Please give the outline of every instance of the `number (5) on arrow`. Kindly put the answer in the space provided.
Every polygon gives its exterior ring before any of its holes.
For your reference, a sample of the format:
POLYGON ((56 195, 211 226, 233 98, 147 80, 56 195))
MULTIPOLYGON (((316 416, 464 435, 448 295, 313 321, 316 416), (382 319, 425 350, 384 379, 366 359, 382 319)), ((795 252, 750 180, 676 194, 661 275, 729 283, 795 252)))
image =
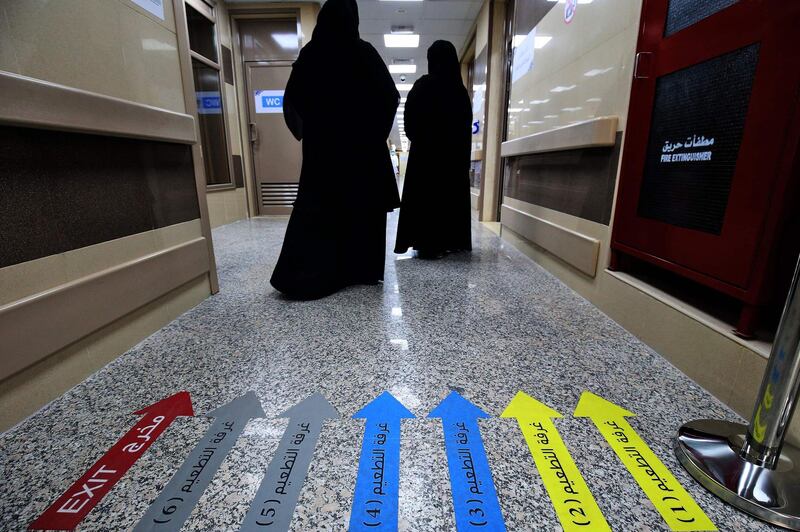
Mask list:
POLYGON ((29 525, 29 530, 73 530, 125 474, 136 461, 146 452, 149 447, 178 416, 193 416, 191 400, 188 392, 182 391, 135 412, 143 417, 80 478, 45 511, 42 515, 29 525))
POLYGON ((717 529, 689 494, 627 422, 625 418, 635 414, 588 391, 583 391, 574 413, 574 417, 589 417, 647 496, 670 528, 676 531, 712 531, 717 529))
POLYGON ((521 391, 515 396, 500 417, 516 418, 558 517, 565 532, 580 530, 605 531, 611 530, 561 437, 551 418, 562 417, 561 414, 521 391))
POLYGON ((341 416, 332 405, 319 393, 315 393, 289 409, 278 417, 289 417, 289 424, 268 467, 254 500, 241 526, 240 531, 274 530, 279 531, 288 531, 300 492, 308 471, 323 423, 327 419, 337 419, 341 416))
POLYGON ((453 390, 427 417, 432 418, 442 418, 445 444, 457 530, 461 532, 479 530, 506 531, 505 526, 492 476, 477 422, 477 418, 489 418, 489 415, 453 390))
POLYGON ((366 418, 366 423, 350 520, 350 532, 373 530, 396 531, 398 526, 399 465, 400 455, 400 437, 401 419, 416 417, 388 392, 384 392, 351 417, 355 419, 366 418))
POLYGON ((225 458, 236 442, 250 419, 265 417, 260 402, 254 392, 250 391, 211 412, 206 416, 214 418, 214 422, 188 456, 182 465, 149 508, 136 526, 133 532, 162 531, 179 530, 189 516, 225 458))

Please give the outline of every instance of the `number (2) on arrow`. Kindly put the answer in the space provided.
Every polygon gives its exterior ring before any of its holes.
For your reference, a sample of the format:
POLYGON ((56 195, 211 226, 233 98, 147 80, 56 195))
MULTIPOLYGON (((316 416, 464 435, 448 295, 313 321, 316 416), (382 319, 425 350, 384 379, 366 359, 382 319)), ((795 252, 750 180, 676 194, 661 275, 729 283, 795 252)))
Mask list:
POLYGON ((341 416, 332 405, 319 393, 315 393, 289 409, 278 417, 289 417, 289 424, 268 467, 254 500, 241 526, 240 531, 272 530, 285 531, 289 529, 302 486, 306 477, 323 423, 327 419, 337 419, 341 416))
POLYGON ((188 456, 182 465, 152 504, 136 526, 133 532, 162 531, 179 530, 189 516, 225 458, 236 442, 250 419, 266 417, 255 393, 251 391, 208 413, 207 417, 214 418, 214 422, 188 456))
POLYGON ((516 418, 558 517, 565 532, 580 530, 605 531, 611 530, 561 437, 551 418, 562 417, 559 413, 520 390, 500 416, 506 418, 516 418))
POLYGON ((573 415, 577 417, 589 417, 642 489, 670 528, 676 531, 705 531, 718 530, 689 494, 627 422, 624 418, 635 414, 588 391, 583 391, 573 415))
POLYGON ((477 422, 477 418, 489 418, 489 415, 453 390, 427 417, 432 418, 442 418, 445 444, 457 530, 461 532, 475 530, 506 531, 505 526, 492 476, 477 422))
POLYGON ((398 529, 399 463, 400 455, 400 437, 401 419, 416 417, 388 392, 384 392, 354 415, 353 419, 366 418, 366 422, 350 521, 350 532, 379 529, 389 531, 398 529))
POLYGON ((182 391, 135 412, 136 415, 143 415, 142 419, 132 428, 101 458, 39 517, 29 525, 29 530, 73 530, 126 473, 130 468, 147 450, 150 446, 178 416, 193 416, 191 400, 188 392, 182 391))

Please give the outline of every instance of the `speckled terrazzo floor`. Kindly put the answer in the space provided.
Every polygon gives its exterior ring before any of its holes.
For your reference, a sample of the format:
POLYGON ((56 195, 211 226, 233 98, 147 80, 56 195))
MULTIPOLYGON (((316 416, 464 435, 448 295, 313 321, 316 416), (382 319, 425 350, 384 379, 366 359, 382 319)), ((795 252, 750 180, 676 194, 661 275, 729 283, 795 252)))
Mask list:
MULTIPOLYGON (((738 418, 725 406, 541 268, 485 228, 474 226, 475 251, 432 262, 387 253, 386 277, 383 286, 350 288, 318 302, 290 302, 277 297, 268 282, 287 223, 281 219, 255 219, 220 227, 214 234, 222 292, 185 314, 14 429, 0 436, 0 531, 23 530, 139 419, 130 413, 178 390, 190 391, 196 414, 205 413, 248 391, 255 390, 268 417, 251 421, 200 500, 183 530, 236 530, 242 521, 288 421, 273 417, 315 391, 324 394, 344 417, 325 424, 292 521, 292 531, 347 529, 364 423, 349 417, 386 389, 419 417, 402 424, 399 514, 400 530, 417 532, 456 530, 440 421, 424 418, 454 388, 494 417, 479 423, 508 530, 533 531, 560 530, 555 514, 515 420, 496 418, 519 389, 559 410, 565 417, 554 421, 611 527, 621 531, 668 530, 660 517, 589 420, 570 417, 582 390, 592 391, 639 414, 629 421, 722 531, 769 530, 767 526, 732 509, 704 491, 679 467, 671 449, 673 433, 682 423, 698 417, 738 418)), ((78 527, 82 530, 131 530, 212 422, 205 417, 178 418, 78 527)))

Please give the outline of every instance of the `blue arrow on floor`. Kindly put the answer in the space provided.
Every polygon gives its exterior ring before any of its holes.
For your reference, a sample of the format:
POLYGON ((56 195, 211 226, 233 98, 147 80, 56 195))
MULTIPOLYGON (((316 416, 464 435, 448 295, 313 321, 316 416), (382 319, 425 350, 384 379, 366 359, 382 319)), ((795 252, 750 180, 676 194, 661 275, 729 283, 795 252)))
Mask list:
POLYGON ((432 418, 441 418, 443 427, 457 531, 461 532, 477 530, 506 531, 505 526, 492 476, 477 422, 479 418, 491 417, 453 390, 427 417, 432 418))
POLYGON ((398 514, 400 439, 401 419, 416 417, 388 392, 384 392, 353 415, 353 419, 366 418, 366 423, 350 520, 350 532, 369 530, 398 531, 398 514))

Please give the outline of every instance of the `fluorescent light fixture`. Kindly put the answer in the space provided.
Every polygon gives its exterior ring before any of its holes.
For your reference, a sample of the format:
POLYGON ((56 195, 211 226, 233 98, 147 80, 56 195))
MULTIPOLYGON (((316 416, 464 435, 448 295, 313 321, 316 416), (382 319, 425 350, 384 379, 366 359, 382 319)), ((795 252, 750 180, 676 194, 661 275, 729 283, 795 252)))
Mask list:
POLYGON ((419 34, 384 34, 384 43, 385 47, 394 47, 415 48, 419 46, 419 34))
POLYGON ((550 92, 556 93, 565 92, 574 89, 577 85, 561 86, 560 85, 550 89, 550 92))
POLYGON ((590 98, 585 101, 587 102, 601 102, 602 100, 601 98, 593 97, 595 98, 590 98))
POLYGON ((412 74, 416 73, 417 65, 413 64, 392 64, 388 66, 389 72, 395 74, 412 74))
POLYGON ((509 108, 508 111, 510 113, 515 113, 519 112, 523 110, 522 108, 509 108))
POLYGON ((550 99, 543 99, 541 100, 532 100, 528 102, 530 106, 531 105, 538 105, 546 103, 550 101, 550 99))
POLYGON ((541 121, 529 121, 528 124, 542 124, 545 122, 541 121))
POLYGON ((613 70, 613 67, 602 69, 592 69, 582 74, 586 77, 593 77, 595 76, 604 74, 612 70, 613 70))
POLYGON ((530 108, 525 108, 524 107, 523 112, 529 112, 530 110, 530 108))
POLYGON ((565 112, 573 112, 577 111, 582 110, 582 107, 567 107, 560 109, 565 112))
POLYGON ((549 43, 552 38, 551 36, 541 35, 535 35, 534 38, 534 49, 541 49, 549 43))
POLYGON ((558 115, 546 115, 542 118, 550 119, 554 118, 558 118, 558 115))
POLYGON ((282 49, 289 50, 293 50, 299 48, 298 43, 299 45, 297 33, 274 33, 270 36, 282 49))
POLYGON ((396 85, 396 89, 401 92, 406 91, 410 91, 413 86, 413 84, 407 83, 397 83, 396 85))

